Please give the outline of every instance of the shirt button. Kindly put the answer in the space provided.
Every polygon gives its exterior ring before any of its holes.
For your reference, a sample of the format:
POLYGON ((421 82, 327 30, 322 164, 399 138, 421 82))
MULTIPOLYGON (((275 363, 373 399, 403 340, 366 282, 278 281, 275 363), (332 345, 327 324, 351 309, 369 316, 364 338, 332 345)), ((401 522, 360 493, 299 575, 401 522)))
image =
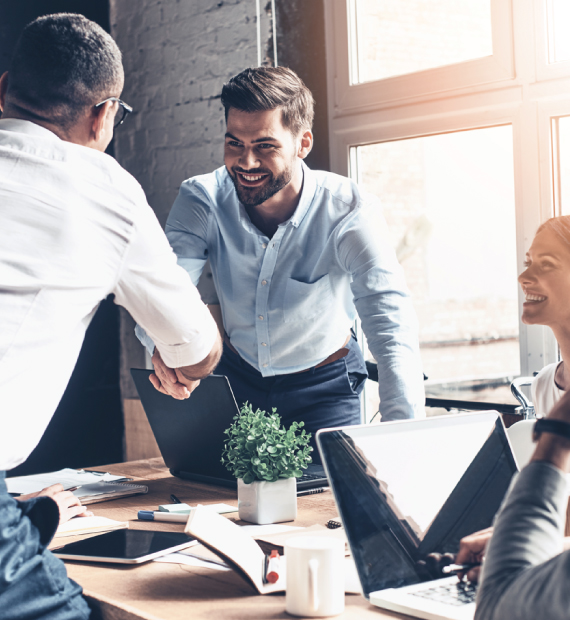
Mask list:
POLYGON ((258 318, 259 320, 263 320, 264 319, 263 315, 259 315, 258 318))
POLYGON ((264 250, 267 246, 267 245, 266 243, 262 243, 262 247, 264 250))
POLYGON ((264 366, 263 367, 265 368, 269 365, 266 363, 262 365, 264 366))
POLYGON ((265 347, 268 345, 264 342, 262 342, 261 345, 265 347))
POLYGON ((264 286, 268 283, 266 282, 268 281, 264 280, 260 283, 264 286))

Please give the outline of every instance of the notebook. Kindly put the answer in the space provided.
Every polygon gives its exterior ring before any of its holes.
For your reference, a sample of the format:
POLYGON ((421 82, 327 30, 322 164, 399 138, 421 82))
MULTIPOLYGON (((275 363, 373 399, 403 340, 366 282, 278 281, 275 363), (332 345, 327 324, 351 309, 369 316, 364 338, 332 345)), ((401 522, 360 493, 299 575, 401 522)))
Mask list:
MULTIPOLYGON (((173 475, 185 479, 233 488, 237 488, 237 482, 232 473, 225 468, 221 461, 221 456, 227 436, 224 432, 233 422, 239 411, 229 383, 225 376, 212 375, 202 380, 188 399, 178 400, 157 391, 149 381, 150 370, 131 369, 131 373, 153 433, 165 462, 173 475)), ((300 491, 329 485, 322 465, 310 464, 302 477, 297 480, 297 490, 300 491)))
POLYGON ((119 483, 100 481, 100 482, 84 485, 73 491, 73 494, 80 499, 83 505, 87 505, 104 501, 126 497, 132 495, 148 493, 148 487, 145 485, 126 483, 119 483))
POLYGON ((114 520, 100 516, 92 516, 88 517, 76 517, 69 520, 59 526, 53 538, 73 536, 110 531, 117 529, 124 529, 128 528, 128 522, 123 522, 114 520))
POLYGON ((459 584, 457 576, 434 579, 426 576, 419 563, 430 553, 456 553, 462 537, 490 526, 517 468, 500 416, 497 412, 480 412, 324 430, 317 432, 317 441, 358 572, 363 594, 373 604, 382 608, 430 620, 470 620, 474 617, 476 588, 470 584, 459 584))

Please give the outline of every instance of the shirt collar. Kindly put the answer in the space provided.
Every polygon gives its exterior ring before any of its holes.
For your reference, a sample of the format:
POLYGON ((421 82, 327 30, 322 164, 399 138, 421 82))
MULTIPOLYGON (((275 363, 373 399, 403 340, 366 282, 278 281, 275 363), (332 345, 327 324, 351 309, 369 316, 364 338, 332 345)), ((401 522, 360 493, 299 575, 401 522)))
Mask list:
POLYGON ((30 121, 18 119, 9 118, 7 119, 0 119, 0 130, 31 135, 42 136, 45 138, 49 138, 60 141, 62 140, 54 133, 44 127, 30 121))
POLYGON ((290 219, 290 223, 297 228, 301 223, 308 211, 313 201, 316 189, 316 182, 314 174, 308 166, 302 161, 303 179, 303 185, 298 205, 293 215, 290 219))
MULTIPOLYGON (((297 208, 289 220, 279 226, 290 224, 298 228, 309 209, 312 203, 316 190, 316 181, 315 176, 311 169, 303 162, 301 162, 303 174, 303 184, 299 201, 297 208)), ((233 194, 238 206, 240 220, 243 227, 250 232, 261 233, 252 223, 244 207, 237 197, 237 193, 232 184, 233 194)), ((230 176, 226 168, 225 171, 230 183, 232 183, 230 176)))

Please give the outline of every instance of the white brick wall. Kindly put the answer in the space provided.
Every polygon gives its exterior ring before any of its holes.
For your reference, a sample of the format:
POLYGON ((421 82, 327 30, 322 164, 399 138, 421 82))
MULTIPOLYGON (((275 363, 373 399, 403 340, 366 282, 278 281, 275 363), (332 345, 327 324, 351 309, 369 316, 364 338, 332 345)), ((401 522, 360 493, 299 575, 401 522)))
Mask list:
MULTIPOLYGON (((256 0, 110 0, 111 32, 123 53, 125 84, 122 98, 136 110, 116 132, 115 153, 118 160, 141 184, 160 221, 164 224, 182 181, 189 177, 211 171, 223 164, 223 139, 225 124, 220 98, 223 83, 245 68, 258 64, 256 0)), ((123 398, 138 397, 128 371, 131 366, 141 366, 144 362, 141 349, 134 336, 132 320, 123 312, 121 324, 121 386, 123 398)), ((267 44, 271 34, 270 3, 262 2, 262 59, 267 57, 267 44)))
MULTIPOLYGON (((139 180, 160 220, 164 224, 181 182, 191 176, 211 171, 222 164, 222 150, 224 127, 223 111, 219 97, 223 83, 243 69, 257 64, 256 1, 249 0, 111 0, 111 31, 123 53, 126 80, 122 98, 135 108, 135 113, 117 131, 115 146, 118 161, 139 180)), ((262 33, 262 42, 266 43, 269 33, 262 33)))

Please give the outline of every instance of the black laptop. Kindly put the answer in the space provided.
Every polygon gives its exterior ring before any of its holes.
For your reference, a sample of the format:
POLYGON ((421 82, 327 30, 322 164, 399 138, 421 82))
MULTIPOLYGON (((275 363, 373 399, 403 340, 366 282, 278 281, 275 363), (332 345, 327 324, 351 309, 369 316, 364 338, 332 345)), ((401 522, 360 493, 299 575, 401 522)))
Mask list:
MULTIPOLYGON (((239 411, 227 377, 212 375, 201 381, 199 385, 187 400, 178 400, 157 391, 149 381, 151 370, 130 369, 144 409, 164 460, 173 475, 184 479, 228 487, 237 488, 237 481, 221 462, 221 455, 227 436, 223 433, 233 422, 234 417, 239 411)), ((297 490, 301 491, 329 485, 322 465, 310 464, 302 477, 297 480, 297 490)))

